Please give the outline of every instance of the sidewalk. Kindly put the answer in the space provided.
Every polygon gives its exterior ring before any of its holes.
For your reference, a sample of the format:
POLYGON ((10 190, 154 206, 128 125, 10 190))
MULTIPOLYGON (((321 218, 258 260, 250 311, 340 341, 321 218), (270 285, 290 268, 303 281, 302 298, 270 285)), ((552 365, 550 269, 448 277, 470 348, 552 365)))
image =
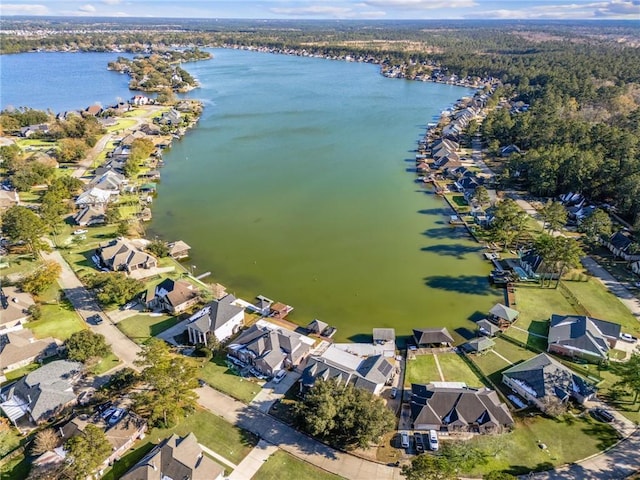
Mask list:
POLYGON ((271 455, 277 451, 277 447, 261 439, 255 448, 247 455, 228 477, 229 480, 251 480, 256 473, 268 459, 271 455))

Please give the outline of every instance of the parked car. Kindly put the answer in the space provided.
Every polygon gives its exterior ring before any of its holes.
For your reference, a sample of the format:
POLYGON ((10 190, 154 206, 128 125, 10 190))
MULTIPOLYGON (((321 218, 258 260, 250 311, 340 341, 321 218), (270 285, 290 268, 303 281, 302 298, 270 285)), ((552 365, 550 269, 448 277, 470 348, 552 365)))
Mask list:
POLYGON ((625 341, 633 343, 634 342, 637 340, 636 337, 633 336, 627 333, 621 333, 620 336, 621 339, 625 341))
POLYGON ((118 423, 123 417, 126 412, 126 410, 122 408, 117 408, 113 414, 110 417, 107 422, 109 426, 112 426, 118 423))
POLYGON ((395 387, 394 386, 391 390, 390 398, 393 399, 395 399, 396 398, 398 393, 398 389, 395 387))
POLYGON ((612 413, 605 409, 600 407, 596 407, 592 412, 595 417, 601 420, 609 423, 614 421, 615 419, 614 415, 612 413))
POLYGON ((277 372, 277 373, 273 378, 273 382, 275 383, 279 383, 285 378, 287 374, 286 370, 281 370, 277 372))
POLYGON ((438 451, 439 449, 439 443, 437 435, 437 432, 434 430, 429 430, 429 447, 431 451, 438 451))
POLYGON ((414 434, 416 446, 416 451, 419 453, 424 452, 424 443, 423 438, 421 433, 416 433, 414 434))
POLYGON ((410 444, 409 434, 406 432, 401 432, 400 436, 401 442, 401 446, 404 448, 409 448, 410 444))
POLYGON ((117 409, 116 407, 111 406, 109 407, 101 413, 100 417, 105 420, 111 416, 117 409))
POLYGON ((102 318, 99 314, 94 314, 96 315, 91 315, 91 316, 87 318, 87 322, 96 325, 103 323, 103 319, 102 318))

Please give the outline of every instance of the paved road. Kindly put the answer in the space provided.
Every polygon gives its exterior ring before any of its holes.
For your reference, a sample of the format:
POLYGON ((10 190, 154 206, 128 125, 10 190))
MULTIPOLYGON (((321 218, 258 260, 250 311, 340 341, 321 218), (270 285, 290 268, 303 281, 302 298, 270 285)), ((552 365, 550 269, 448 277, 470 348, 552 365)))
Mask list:
POLYGON ((243 404, 207 386, 197 390, 200 405, 228 421, 256 434, 266 441, 299 458, 327 471, 351 480, 401 480, 400 469, 383 465, 340 452, 312 439, 281 422, 256 409, 243 404))
POLYGON ((140 351, 140 347, 123 334, 102 311, 100 307, 88 290, 83 285, 59 252, 55 250, 51 253, 41 252, 42 257, 46 260, 51 260, 60 264, 62 271, 59 282, 64 293, 80 316, 86 321, 91 315, 99 314, 104 321, 99 325, 88 324, 92 330, 105 336, 106 340, 110 344, 115 355, 127 366, 139 370, 133 363, 140 351))

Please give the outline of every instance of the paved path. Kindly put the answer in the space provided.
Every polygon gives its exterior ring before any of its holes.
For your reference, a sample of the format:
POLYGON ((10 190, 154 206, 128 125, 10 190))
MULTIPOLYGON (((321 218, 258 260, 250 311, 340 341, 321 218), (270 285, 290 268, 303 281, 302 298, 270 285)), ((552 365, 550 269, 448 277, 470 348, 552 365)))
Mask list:
POLYGON ((88 324, 93 331, 104 335, 107 341, 111 346, 114 354, 127 366, 139 370, 133 363, 140 351, 140 347, 123 334, 105 315, 100 307, 89 291, 85 288, 71 268, 58 251, 54 249, 52 253, 41 252, 42 257, 46 260, 56 261, 61 267, 62 271, 58 281, 65 295, 79 315, 86 321, 88 317, 96 314, 101 316, 103 323, 99 325, 88 324))
POLYGON ((434 353, 433 355, 434 359, 441 381, 444 382, 446 381, 441 368, 437 355, 434 353))
POLYGON ((277 447, 261 439, 255 448, 250 452, 234 470, 228 478, 230 480, 251 480, 256 473, 273 453, 275 453, 278 449, 277 447))
POLYGON ((549 337, 548 336, 531 332, 527 330, 521 328, 514 325, 512 325, 508 328, 514 328, 512 329, 518 330, 529 335, 540 338, 546 339, 549 337))
POLYGON ((276 383, 272 380, 266 383, 250 403, 250 406, 256 408, 264 413, 268 413, 271 408, 276 401, 284 397, 287 391, 297 382, 301 375, 293 370, 284 377, 280 383, 276 383))
POLYGON ((512 362, 505 357, 499 353, 492 349, 491 352, 492 352, 497 356, 510 365, 513 365, 513 362, 512 362))
POLYGON ((249 407, 205 385, 197 390, 200 405, 229 422, 254 433, 263 439, 298 458, 337 475, 353 480, 401 480, 400 469, 383 465, 337 451, 297 431, 276 419, 254 408, 249 407))

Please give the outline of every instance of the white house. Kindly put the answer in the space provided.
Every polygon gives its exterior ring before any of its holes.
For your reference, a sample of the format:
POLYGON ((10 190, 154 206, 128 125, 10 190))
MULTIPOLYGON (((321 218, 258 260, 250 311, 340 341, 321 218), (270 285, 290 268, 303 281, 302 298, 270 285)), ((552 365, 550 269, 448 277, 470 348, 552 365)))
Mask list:
POLYGON ((244 308, 236 304, 236 298, 232 295, 227 295, 221 299, 214 301, 190 317, 187 326, 187 330, 189 342, 195 344, 207 344, 207 335, 210 331, 216 338, 221 343, 239 331, 244 321, 244 308))

